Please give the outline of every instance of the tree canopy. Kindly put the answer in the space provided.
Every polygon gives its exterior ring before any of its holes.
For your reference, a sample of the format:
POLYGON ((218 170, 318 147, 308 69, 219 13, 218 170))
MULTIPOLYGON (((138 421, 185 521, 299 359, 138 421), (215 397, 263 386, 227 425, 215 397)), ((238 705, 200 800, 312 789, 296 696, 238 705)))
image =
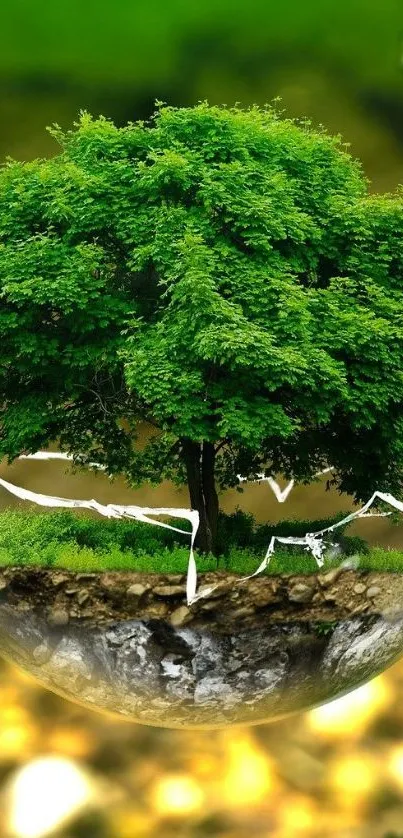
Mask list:
POLYGON ((82 114, 72 130, 49 129, 62 148, 54 158, 26 163, 7 160, 0 172, 0 455, 12 459, 56 441, 80 463, 101 462, 111 474, 123 474, 133 487, 167 478, 188 483, 192 507, 201 511, 201 545, 213 546, 218 502, 215 489, 238 485, 237 474, 280 473, 307 483, 319 469, 332 464, 336 486, 365 502, 374 489, 399 493, 403 484, 403 393, 402 194, 371 196, 360 164, 350 156, 341 140, 306 122, 287 119, 274 108, 211 107, 201 102, 193 108, 174 108, 159 104, 153 120, 117 128, 109 119, 82 114), (157 432, 142 452, 135 446, 139 421, 152 422, 157 432))

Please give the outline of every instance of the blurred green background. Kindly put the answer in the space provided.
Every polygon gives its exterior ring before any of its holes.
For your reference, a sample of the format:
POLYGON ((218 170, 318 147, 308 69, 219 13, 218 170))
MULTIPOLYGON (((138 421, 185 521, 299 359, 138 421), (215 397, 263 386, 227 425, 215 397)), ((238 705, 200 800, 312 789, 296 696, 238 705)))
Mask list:
POLYGON ((0 64, 0 156, 10 155, 22 159, 53 154, 57 147, 45 131, 45 126, 57 121, 65 128, 73 122, 81 108, 113 118, 119 124, 151 115, 156 98, 175 105, 190 105, 205 97, 212 103, 264 104, 279 95, 289 116, 307 116, 326 125, 332 133, 342 133, 353 153, 361 158, 374 190, 387 191, 403 180, 403 6, 400 0, 322 0, 270 2, 263 0, 204 0, 203 4, 188 0, 116 0, 112 5, 104 0, 35 3, 30 0, 14 0, 2 9, 0 64))

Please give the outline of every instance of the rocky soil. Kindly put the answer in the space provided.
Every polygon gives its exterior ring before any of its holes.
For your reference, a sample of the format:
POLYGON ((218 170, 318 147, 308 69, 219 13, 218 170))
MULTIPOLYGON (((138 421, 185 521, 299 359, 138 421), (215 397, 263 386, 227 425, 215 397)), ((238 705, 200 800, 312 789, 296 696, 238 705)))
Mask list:
POLYGON ((199 574, 199 591, 214 584, 218 586, 212 593, 187 607, 186 599, 186 575, 131 573, 81 573, 20 567, 3 569, 0 575, 0 607, 8 605, 19 613, 32 611, 44 618, 51 627, 62 627, 76 623, 99 626, 126 620, 162 620, 174 627, 190 626, 195 629, 210 629, 215 632, 231 633, 235 630, 257 628, 280 622, 318 621, 328 623, 360 615, 382 615, 387 618, 403 616, 403 574, 367 572, 337 568, 323 574, 262 576, 239 582, 240 576, 222 571, 199 574))
POLYGON ((261 576, 240 582, 238 575, 222 572, 199 574, 199 589, 217 583, 216 591, 188 607, 186 603, 186 575, 127 573, 76 573, 19 567, 3 569, 0 574, 0 654, 16 662, 51 689, 91 707, 110 711, 143 723, 172 727, 218 727, 228 724, 253 724, 306 708, 349 690, 381 671, 403 653, 403 575, 334 569, 324 574, 261 576))
POLYGON ((338 696, 372 677, 389 665, 403 652, 403 618, 390 622, 382 617, 362 615, 339 621, 324 632, 322 624, 285 622, 247 630, 236 628, 230 635, 187 627, 179 628, 157 619, 124 621, 96 628, 85 623, 63 626, 52 626, 42 617, 32 612, 19 612, 7 605, 0 607, 0 654, 12 660, 50 689, 91 708, 114 713, 137 722, 165 727, 210 728, 236 724, 255 724, 284 716, 338 696))

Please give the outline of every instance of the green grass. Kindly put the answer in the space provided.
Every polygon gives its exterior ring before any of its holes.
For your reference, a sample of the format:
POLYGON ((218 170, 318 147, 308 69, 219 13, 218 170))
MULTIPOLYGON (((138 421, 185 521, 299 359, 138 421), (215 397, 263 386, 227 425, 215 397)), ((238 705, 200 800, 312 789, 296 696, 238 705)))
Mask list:
MULTIPOLYGON (((135 521, 85 518, 68 510, 34 513, 17 509, 0 512, 0 567, 15 566, 33 566, 82 572, 95 572, 100 571, 186 573, 188 563, 190 538, 167 529, 154 527, 135 521)), ((242 575, 254 573, 262 561, 272 534, 300 535, 307 531, 316 531, 329 524, 329 521, 284 521, 272 526, 254 524, 252 516, 238 510, 231 515, 220 514, 219 533, 220 555, 217 562, 216 557, 196 555, 198 572, 225 570, 242 575)), ((388 550, 378 547, 369 549, 367 543, 358 538, 348 538, 341 532, 339 537, 347 553, 359 556, 358 569, 384 572, 403 571, 403 551, 388 550)), ((317 572, 318 568, 312 554, 295 546, 287 548, 277 546, 266 573, 273 574, 285 573, 306 574, 317 572)), ((323 573, 337 565, 334 561, 325 558, 323 573)), ((189 530, 189 523, 177 521, 178 527, 189 530)), ((344 516, 339 512, 338 521, 344 516)))

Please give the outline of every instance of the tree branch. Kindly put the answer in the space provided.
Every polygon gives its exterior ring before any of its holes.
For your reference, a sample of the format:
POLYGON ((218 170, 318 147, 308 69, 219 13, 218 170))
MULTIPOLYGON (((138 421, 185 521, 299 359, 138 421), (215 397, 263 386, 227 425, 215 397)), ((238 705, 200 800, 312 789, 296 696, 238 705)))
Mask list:
POLYGON ((218 445, 215 449, 215 454, 216 454, 229 442, 228 437, 218 444, 218 445))

